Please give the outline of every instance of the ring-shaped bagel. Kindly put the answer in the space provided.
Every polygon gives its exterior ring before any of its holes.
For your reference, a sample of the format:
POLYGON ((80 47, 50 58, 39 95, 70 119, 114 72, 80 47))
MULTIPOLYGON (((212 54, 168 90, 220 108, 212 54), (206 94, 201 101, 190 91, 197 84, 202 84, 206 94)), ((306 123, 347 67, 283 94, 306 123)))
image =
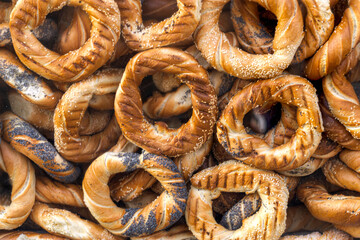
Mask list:
POLYGON ((297 1, 293 0, 284 1, 274 0, 276 1, 264 0, 253 0, 272 12, 278 17, 278 22, 273 42, 274 54, 250 54, 238 48, 232 47, 224 32, 220 31, 218 24, 219 18, 224 5, 231 0, 204 0, 202 3, 201 18, 200 22, 195 32, 195 42, 197 47, 202 53, 204 57, 213 67, 219 71, 224 71, 234 76, 244 79, 269 78, 279 75, 288 67, 292 60, 296 51, 300 44, 304 36, 303 29, 303 24, 301 12, 297 1))
POLYGON ((289 193, 284 180, 278 175, 272 172, 254 168, 236 161, 228 161, 216 166, 202 171, 193 176, 191 179, 192 186, 190 191, 185 214, 187 224, 194 235, 199 239, 237 239, 241 240, 252 239, 277 239, 282 235, 285 230, 286 212, 288 197, 289 193), (243 220, 243 224, 240 229, 233 231, 228 230, 217 223, 213 216, 212 203, 212 199, 219 197, 220 191, 233 192, 243 192, 250 193, 257 192, 261 199, 261 206, 257 213, 243 220))
POLYGON ((191 55, 175 48, 159 48, 145 51, 137 54, 128 62, 115 98, 115 115, 122 131, 128 140, 139 146, 150 153, 174 157, 193 151, 197 150, 208 138, 212 134, 217 112, 217 108, 216 104, 217 98, 213 87, 210 83, 207 73, 191 55), (170 129, 162 122, 157 122, 152 125, 145 119, 142 109, 142 102, 140 94, 139 87, 144 77, 159 71, 176 74, 179 79, 188 86, 191 92, 191 97, 193 109, 191 118, 178 129, 170 129))
POLYGON ((115 2, 111 0, 66 0, 68 1, 59 0, 49 1, 19 0, 11 13, 9 25, 14 48, 16 53, 21 61, 30 69, 42 76, 48 79, 59 81, 71 82, 78 81, 85 78, 94 72, 100 67, 105 64, 112 54, 115 46, 120 36, 120 12, 115 2), (81 8, 89 15, 92 24, 90 37, 81 48, 62 55, 48 49, 39 42, 31 31, 43 23, 47 15, 54 11, 59 10, 66 5, 81 8))
POLYGON ((328 222, 335 224, 344 225, 359 225, 360 219, 360 197, 353 196, 337 195, 331 195, 328 191, 324 183, 320 181, 312 180, 308 180, 298 186, 297 191, 297 195, 299 200, 303 202, 314 217, 320 220, 328 222))
POLYGON ((170 226, 180 219, 185 209, 187 196, 187 191, 184 180, 176 166, 170 159, 147 153, 140 154, 132 153, 119 153, 107 152, 96 159, 90 166, 86 172, 83 182, 84 200, 91 213, 100 224, 114 234, 125 236, 138 236, 147 235, 166 228, 170 226), (110 190, 107 184, 111 175, 121 172, 126 172, 135 170, 137 168, 143 168, 161 182, 165 190, 158 198, 143 208, 132 208, 124 209, 116 206, 110 197, 110 190))
POLYGON ((320 142, 323 129, 318 102, 314 87, 306 80, 300 77, 291 75, 285 75, 272 79, 259 81, 247 86, 237 93, 230 101, 228 105, 224 110, 217 123, 217 136, 219 141, 226 150, 232 154, 234 158, 262 169, 277 170, 290 170, 301 166, 308 160, 315 151, 320 142), (295 133, 287 143, 273 148, 262 139, 256 136, 247 133, 243 121, 244 116, 252 109, 270 102, 279 102, 297 107, 296 119, 299 127, 297 128, 295 133))
POLYGON ((7 141, 18 151, 26 156, 34 162, 50 176, 55 179, 62 182, 74 182, 80 174, 80 169, 61 157, 53 145, 32 126, 17 116, 10 112, 6 112, 0 115, 0 120, 3 124, 3 129, 2 136, 7 141))
POLYGON ((65 158, 74 162, 88 162, 94 159, 115 144, 121 133, 120 129, 114 116, 110 121, 104 130, 96 134, 90 136, 80 135, 80 128, 81 122, 89 105, 89 102, 94 95, 103 95, 116 92, 123 73, 123 69, 104 69, 94 74, 88 78, 72 85, 64 94, 60 100, 55 110, 54 117, 54 135, 55 145, 60 154, 65 158))
POLYGON ((147 27, 144 26, 141 14, 141 0, 116 0, 121 13, 121 17, 122 33, 127 45, 133 50, 138 51, 167 46, 184 40, 191 36, 198 24, 200 19, 201 0, 177 0, 178 11, 173 15, 171 17, 147 27))
POLYGON ((0 139, 0 169, 8 174, 12 184, 11 201, 10 205, 0 205, 0 209, 1 213, 0 218, 0 229, 5 229, 9 230, 17 228, 23 224, 30 214, 35 201, 35 171, 29 160, 24 156, 15 150, 8 144, 4 141, 0 139))

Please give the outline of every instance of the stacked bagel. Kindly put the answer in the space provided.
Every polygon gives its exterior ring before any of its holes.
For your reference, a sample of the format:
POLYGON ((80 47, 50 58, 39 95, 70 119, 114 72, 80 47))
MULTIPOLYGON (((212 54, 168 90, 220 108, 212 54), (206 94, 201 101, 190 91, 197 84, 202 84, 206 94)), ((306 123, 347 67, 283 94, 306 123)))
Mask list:
POLYGON ((360 163, 360 115, 358 62, 360 58, 360 0, 115 0, 47 1, 20 0, 0 3, 0 239, 184 239, 360 239, 360 163))

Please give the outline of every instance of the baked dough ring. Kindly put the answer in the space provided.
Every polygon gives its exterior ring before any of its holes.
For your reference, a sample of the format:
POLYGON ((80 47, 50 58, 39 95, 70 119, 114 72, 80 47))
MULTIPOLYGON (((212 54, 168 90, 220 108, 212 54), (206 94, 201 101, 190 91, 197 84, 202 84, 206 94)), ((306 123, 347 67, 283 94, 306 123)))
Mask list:
POLYGON ((74 214, 69 211, 62 209, 52 208, 45 204, 38 202, 36 202, 33 208, 32 212, 30 216, 33 221, 44 229, 50 233, 72 239, 87 240, 99 239, 114 240, 125 240, 121 237, 115 236, 110 233, 105 229, 99 225, 89 221, 81 219, 78 215, 74 214))
POLYGON ((333 195, 329 194, 326 188, 325 184, 319 181, 312 180, 308 180, 298 186, 297 191, 297 195, 300 201, 304 202, 304 203, 314 217, 320 220, 329 222, 334 224, 347 225, 359 225, 360 219, 359 211, 360 207, 360 197, 340 195, 333 195))
POLYGON ((86 207, 83 198, 83 192, 81 186, 73 184, 63 184, 59 182, 54 181, 44 176, 37 176, 36 181, 36 200, 45 203, 49 203, 65 205, 77 207, 86 207))
POLYGON ((244 240, 249 239, 278 239, 285 230, 286 212, 288 197, 288 190, 284 181, 280 176, 272 172, 256 169, 236 161, 228 161, 215 167, 203 170, 192 177, 191 180, 192 186, 190 191, 185 214, 186 220, 189 227, 193 234, 199 239, 240 239, 244 240), (213 216, 212 207, 212 199, 219 195, 220 191, 258 193, 262 201, 261 206, 258 212, 244 220, 241 228, 235 231, 231 231, 226 229, 217 223, 213 216))
POLYGON ((120 129, 116 121, 115 117, 112 118, 105 129, 101 132, 90 136, 80 136, 79 133, 80 124, 83 118, 89 102, 93 95, 102 95, 115 92, 118 86, 124 71, 120 69, 104 69, 91 76, 85 80, 74 84, 66 91, 56 107, 54 117, 54 133, 55 145, 60 154, 65 158, 74 162, 88 162, 94 159, 115 144, 121 133, 120 129))
POLYGON ((244 88, 235 95, 223 112, 217 123, 217 136, 219 141, 226 150, 232 154, 234 158, 242 161, 247 164, 253 165, 259 168, 273 170, 291 170, 303 165, 311 156, 319 145, 323 128, 315 90, 310 83, 301 77, 289 75, 284 75, 274 79, 259 81, 244 88), (297 115, 298 128, 288 143, 272 148, 261 138, 248 134, 243 124, 243 118, 250 110, 265 103, 278 102, 298 107, 296 117, 297 115))
POLYGON ((132 50, 139 51, 143 51, 148 49, 161 47, 176 43, 191 37, 199 22, 200 18, 201 0, 177 0, 178 11, 169 18, 145 28, 141 15, 141 0, 116 0, 121 13, 121 17, 122 33, 126 43, 132 50))
POLYGON ((29 68, 40 75, 48 79, 59 81, 71 82, 78 81, 87 77, 108 61, 114 50, 115 45, 120 36, 120 13, 114 1, 110 0, 84 0, 80 1, 72 0, 65 1, 59 0, 38 2, 33 0, 19 0, 11 13, 9 25, 15 51, 21 61, 29 68), (64 5, 79 7, 85 11, 89 16, 92 24, 90 37, 82 47, 76 50, 61 55, 48 49, 41 44, 31 32, 31 31, 44 22, 46 15, 54 11, 60 10, 64 5))
POLYGON ((119 153, 107 152, 96 159, 90 166, 86 172, 83 182, 84 199, 87 207, 100 224, 116 235, 129 236, 138 236, 147 235, 166 228, 170 226, 180 219, 185 209, 187 196, 187 192, 184 180, 173 162, 169 159, 144 152, 140 155, 135 153, 119 153), (126 209, 118 208, 111 199, 109 187, 107 186, 110 176, 119 172, 126 172, 135 170, 137 168, 142 168, 151 174, 162 183, 165 190, 156 200, 141 209, 133 208, 126 209))
POLYGON ((8 50, 4 49, 0 49, 0 77, 5 83, 18 92, 28 101, 41 107, 47 109, 54 109, 62 95, 62 93, 58 91, 53 91, 48 85, 45 80, 27 69, 17 58, 13 53, 8 50))
POLYGON ((325 176, 327 181, 333 184, 341 187, 347 189, 355 191, 360 192, 360 175, 348 167, 338 159, 334 158, 326 162, 324 166, 322 168, 323 173, 325 176))
POLYGON ((35 129, 29 124, 10 112, 6 112, 0 115, 0 119, 3 123, 3 138, 7 141, 18 151, 26 156, 34 162, 41 168, 45 170, 48 175, 57 180, 63 182, 74 182, 80 174, 80 169, 61 157, 52 144, 35 129))
POLYGON ((204 57, 213 67, 219 71, 224 71, 234 76, 244 79, 271 78, 281 74, 289 65, 293 59, 294 55, 302 40, 304 35, 303 30, 303 24, 301 12, 296 0, 282 1, 253 0, 272 12, 278 17, 278 23, 273 43, 274 54, 249 54, 237 48, 232 47, 224 33, 220 31, 218 24, 219 17, 223 7, 231 0, 205 0, 202 2, 201 19, 195 34, 195 42, 197 47, 202 53, 204 57))
MULTIPOLYGON (((272 37, 261 23, 258 13, 257 4, 244 0, 234 0, 231 7, 233 24, 240 44, 248 51, 252 51, 259 54, 272 53, 272 37)), ((326 41, 327 41, 332 32, 334 25, 334 17, 330 8, 330 1, 316 0, 302 0, 302 3, 306 6, 307 12, 305 22, 305 36, 296 52, 292 63, 300 63, 305 59, 312 56, 321 45, 326 41)))
POLYGON ((312 80, 317 80, 331 73, 344 59, 349 52, 359 43, 360 37, 360 0, 348 0, 348 7, 345 11, 340 23, 337 26, 326 43, 324 44, 308 62, 305 69, 305 73, 308 78, 312 80))
POLYGON ((16 151, 8 144, 0 139, 0 169, 8 174, 12 185, 11 200, 10 206, 0 205, 0 209, 1 213, 0 218, 0 229, 5 229, 9 230, 14 229, 22 225, 28 217, 35 202, 35 172, 29 160, 24 156, 16 151))
POLYGON ((217 98, 215 94, 214 89, 210 83, 207 73, 190 54, 174 48, 162 48, 150 50, 137 54, 128 62, 115 98, 115 115, 123 133, 127 139, 147 151, 156 154, 174 157, 193 151, 197 150, 208 138, 212 134, 217 112, 216 102, 217 98), (190 88, 193 108, 192 115, 189 121, 177 129, 169 129, 166 125, 161 122, 152 125, 144 118, 140 93, 138 88, 145 76, 153 74, 158 71, 169 73, 177 74, 178 78, 190 88))

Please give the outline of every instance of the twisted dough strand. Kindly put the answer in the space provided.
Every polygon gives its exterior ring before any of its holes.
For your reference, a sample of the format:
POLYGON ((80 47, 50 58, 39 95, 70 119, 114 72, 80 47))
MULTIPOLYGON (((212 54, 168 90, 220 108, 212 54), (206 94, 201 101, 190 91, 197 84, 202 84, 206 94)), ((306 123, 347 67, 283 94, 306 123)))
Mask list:
POLYGON ((0 139, 0 169, 8 173, 12 184, 11 201, 10 205, 0 205, 0 209, 1 213, 0 218, 0 229, 5 229, 9 230, 14 229, 22 225, 28 217, 35 202, 35 172, 29 160, 24 156, 16 151, 8 144, 0 139))

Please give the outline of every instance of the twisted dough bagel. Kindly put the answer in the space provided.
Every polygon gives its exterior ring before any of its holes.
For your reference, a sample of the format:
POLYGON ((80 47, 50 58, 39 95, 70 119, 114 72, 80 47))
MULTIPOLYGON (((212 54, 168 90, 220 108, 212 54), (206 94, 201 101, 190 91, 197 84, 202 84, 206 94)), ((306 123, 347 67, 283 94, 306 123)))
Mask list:
POLYGON ((300 77, 289 75, 285 75, 274 79, 259 81, 244 88, 233 97, 221 115, 217 124, 217 136, 219 141, 226 150, 232 154, 234 158, 262 169, 277 170, 290 170, 299 167, 308 161, 319 145, 323 128, 315 90, 309 82, 300 77), (287 143, 273 148, 262 139, 247 133, 243 121, 244 116, 252 109, 265 103, 276 102, 296 106, 297 110, 296 118, 299 127, 297 128, 295 133, 287 143))
POLYGON ((125 236, 138 236, 147 235, 166 228, 178 221, 182 215, 185 209, 187 196, 187 189, 179 171, 174 163, 169 159, 152 154, 144 153, 140 155, 135 153, 119 153, 107 152, 96 159, 90 166, 86 172, 83 182, 84 199, 87 207, 100 224, 114 234, 125 236), (134 171, 137 167, 144 169, 162 183, 165 190, 157 199, 143 208, 132 208, 126 209, 118 208, 110 198, 110 191, 107 184, 111 175, 120 172, 134 171))
POLYGON ((55 110, 54 117, 54 133, 55 145, 60 154, 65 158, 71 161, 78 162, 87 162, 94 159, 115 144, 121 133, 120 129, 114 116, 103 131, 90 136, 81 136, 79 134, 81 122, 91 99, 93 95, 102 95, 115 92, 118 87, 121 77, 123 74, 123 70, 119 69, 104 69, 91 76, 85 80, 74 84, 64 93, 55 110))
POLYGON ((303 202, 314 217, 320 220, 328 222, 335 224, 344 225, 359 225, 360 221, 359 208, 360 210, 360 197, 340 195, 333 195, 329 194, 326 188, 325 184, 319 181, 312 180, 308 180, 298 186, 297 191, 297 195, 299 199, 303 202))
POLYGON ((65 1, 59 0, 38 2, 33 0, 19 0, 11 13, 9 25, 15 51, 21 61, 29 68, 40 75, 48 79, 59 81, 71 82, 78 81, 85 78, 93 73, 100 67, 105 64, 112 54, 116 43, 120 36, 120 12, 114 1, 110 0, 84 0, 80 1, 74 0, 69 0, 65 1), (54 11, 60 10, 64 5, 79 7, 85 11, 89 16, 91 20, 91 30, 90 37, 81 48, 61 55, 46 48, 39 42, 31 31, 44 22, 46 15, 54 11))
POLYGON ((272 172, 256 169, 236 161, 228 161, 217 166, 202 171, 193 176, 191 180, 192 186, 189 195, 185 215, 188 226, 197 239, 237 239, 242 240, 251 239, 278 239, 285 230, 286 212, 288 197, 288 191, 284 180, 278 175, 272 172), (235 231, 228 230, 217 223, 213 216, 212 203, 212 199, 219 195, 220 191, 233 192, 257 192, 261 199, 261 206, 258 212, 244 220, 241 228, 235 231))
MULTIPOLYGON (((247 0, 234 0, 232 3, 231 14, 232 12, 232 20, 237 37, 241 46, 251 52, 262 54, 272 52, 272 36, 261 23, 258 11, 257 4, 254 3, 247 0)), ((292 63, 299 63, 305 59, 312 56, 321 45, 326 41, 327 41, 332 32, 334 25, 334 17, 331 11, 330 5, 330 1, 316 0, 301 0, 307 10, 305 22, 305 36, 296 52, 292 63)))
POLYGON ((214 89, 210 83, 207 73, 191 55, 180 50, 172 48, 164 48, 160 49, 154 49, 139 53, 128 62, 115 98, 115 114, 118 122, 123 133, 126 137, 130 141, 151 153, 175 157, 198 149, 208 138, 212 134, 217 112, 216 102, 217 100, 214 89), (153 125, 148 122, 144 117, 142 110, 142 103, 139 88, 142 80, 145 76, 153 74, 158 71, 176 74, 178 78, 190 88, 193 108, 192 115, 189 121, 177 129, 170 129, 162 122, 158 122, 153 125))
POLYGON ((305 69, 305 73, 308 78, 312 80, 317 80, 331 73, 344 59, 348 54, 358 43, 360 39, 360 0, 348 0, 348 7, 345 11, 341 21, 335 29, 328 40, 316 53, 310 60, 307 64, 305 69))
POLYGON ((178 11, 173 15, 171 17, 147 27, 144 26, 141 15, 141 1, 137 0, 133 1, 129 0, 116 0, 121 13, 121 17, 122 33, 126 43, 132 50, 139 51, 166 46, 185 40, 192 35, 198 25, 200 17, 201 0, 177 0, 178 11))
POLYGON ((69 162, 62 158, 51 143, 34 128, 29 124, 15 115, 9 112, 6 112, 0 115, 0 119, 3 123, 3 138, 7 141, 18 151, 28 157, 40 167, 45 170, 48 175, 57 180, 63 182, 74 182, 80 174, 80 169, 69 162))
POLYGON ((278 18, 278 22, 273 42, 274 54, 250 54, 232 46, 224 33, 220 31, 218 24, 220 14, 224 5, 231 0, 205 0, 202 2, 201 19, 195 34, 195 42, 197 47, 202 53, 204 57, 213 67, 219 71, 224 71, 234 76, 244 79, 269 78, 274 77, 280 74, 288 67, 292 60, 296 51, 304 37, 302 16, 300 9, 296 0, 282 1, 252 0, 275 14, 278 18))
POLYGON ((8 173, 10 179, 12 184, 11 203, 9 206, 0 205, 0 209, 1 213, 0 218, 0 229, 8 229, 6 230, 14 229, 22 225, 28 217, 35 202, 35 172, 29 160, 24 156, 16 151, 8 144, 0 139, 0 169, 8 173))

